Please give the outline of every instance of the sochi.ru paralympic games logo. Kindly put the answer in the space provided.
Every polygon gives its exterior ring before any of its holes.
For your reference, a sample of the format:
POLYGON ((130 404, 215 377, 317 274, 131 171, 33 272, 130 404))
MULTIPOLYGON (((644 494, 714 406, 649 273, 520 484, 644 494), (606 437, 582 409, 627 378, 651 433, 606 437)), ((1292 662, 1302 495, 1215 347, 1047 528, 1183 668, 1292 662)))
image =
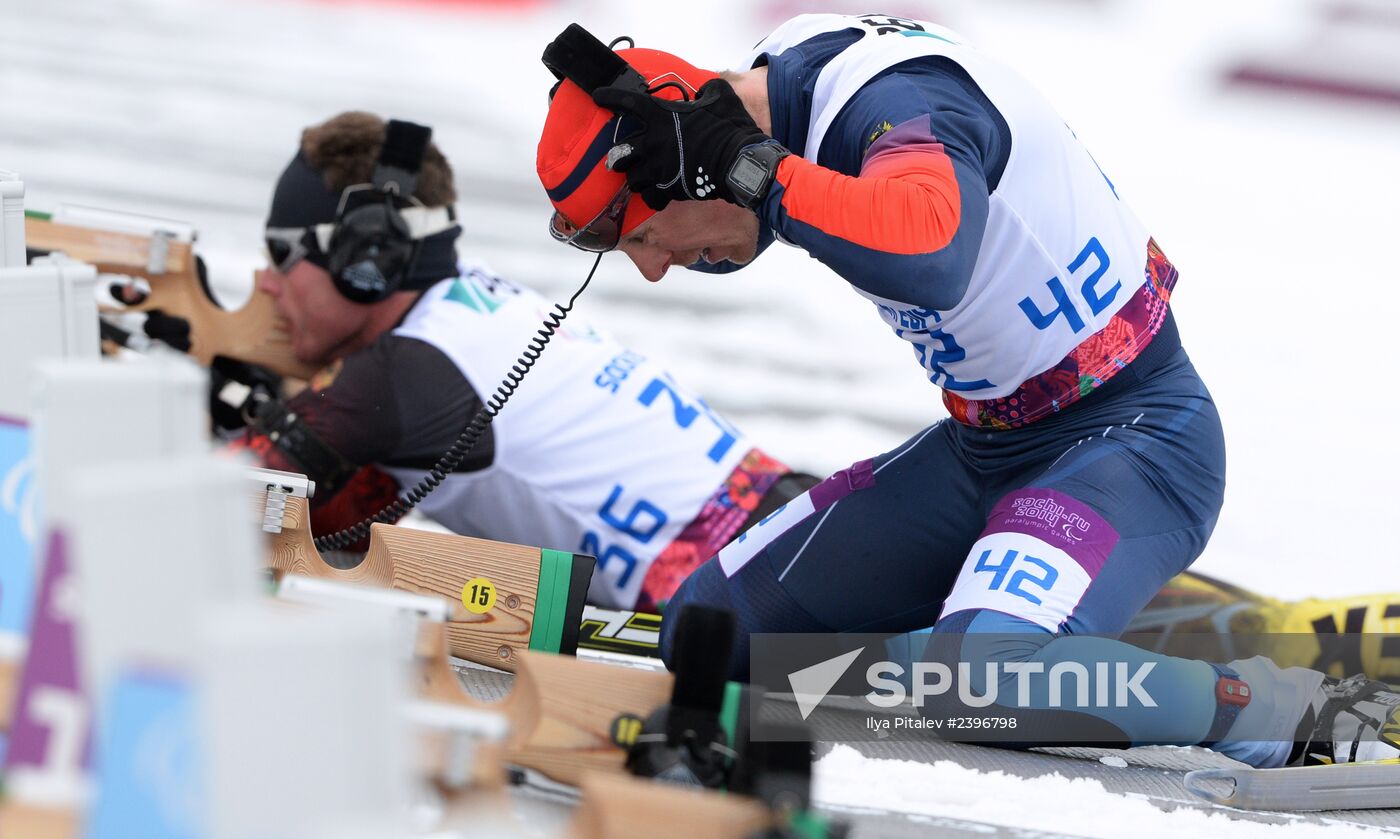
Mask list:
POLYGON ((1078 513, 1066 513, 1066 507, 1051 498, 1030 496, 1015 498, 1012 503, 1014 516, 1045 523, 1069 540, 1078 542, 1083 540, 1092 523, 1078 513))
POLYGON ((28 456, 17 461, 0 478, 0 516, 13 519, 17 522, 20 535, 27 542, 31 544, 35 541, 37 530, 35 490, 33 476, 33 460, 28 456))

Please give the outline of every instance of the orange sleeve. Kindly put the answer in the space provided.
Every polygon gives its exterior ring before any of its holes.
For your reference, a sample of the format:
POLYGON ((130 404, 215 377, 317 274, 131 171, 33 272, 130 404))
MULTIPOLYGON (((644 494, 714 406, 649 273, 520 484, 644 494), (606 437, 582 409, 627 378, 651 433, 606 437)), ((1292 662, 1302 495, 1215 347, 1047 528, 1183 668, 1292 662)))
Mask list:
POLYGON ((775 178, 783 188, 782 207, 788 217, 855 244, 891 254, 919 254, 937 251, 947 246, 957 232, 960 220, 960 191, 951 160, 938 142, 897 146, 867 159, 858 178, 844 175, 793 155, 782 160, 775 178))

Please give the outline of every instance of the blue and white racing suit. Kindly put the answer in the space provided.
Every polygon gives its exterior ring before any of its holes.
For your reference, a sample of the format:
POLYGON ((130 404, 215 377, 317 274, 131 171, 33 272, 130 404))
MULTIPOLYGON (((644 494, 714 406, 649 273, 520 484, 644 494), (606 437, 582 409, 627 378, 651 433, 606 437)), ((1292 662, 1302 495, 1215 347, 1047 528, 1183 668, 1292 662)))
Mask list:
MULTIPOLYGON (((1021 666, 1114 660, 1147 672, 1140 685, 1156 703, 1049 711, 1043 683, 1031 691, 1029 713, 1074 740, 1124 744, 1218 742, 1248 719, 1251 731, 1291 731, 1320 675, 1284 673, 1258 660, 1221 665, 1156 655, 1112 639, 1169 579, 1189 566, 1206 545, 1224 500, 1225 448, 1217 408, 1183 349, 1169 304, 1178 273, 1074 134, 1028 83, 938 26, 892 17, 807 15, 789 21, 757 47, 749 66, 766 65, 773 138, 792 149, 759 213, 766 232, 806 250, 841 275, 911 347, 931 382, 940 387, 952 418, 928 427, 897 448, 843 470, 787 505, 695 571, 671 600, 670 615, 689 602, 727 606, 740 616, 739 678, 747 668, 748 635, 761 632, 904 632, 933 627, 925 658, 1021 666), (1249 705, 1216 701, 1218 685, 1252 685, 1249 705)), ((1221 742, 1218 748, 1257 765, 1277 764, 1288 753, 1284 740, 1263 744, 1221 742)), ((1016 697, 1015 677, 1003 669, 1001 696, 1016 697)))

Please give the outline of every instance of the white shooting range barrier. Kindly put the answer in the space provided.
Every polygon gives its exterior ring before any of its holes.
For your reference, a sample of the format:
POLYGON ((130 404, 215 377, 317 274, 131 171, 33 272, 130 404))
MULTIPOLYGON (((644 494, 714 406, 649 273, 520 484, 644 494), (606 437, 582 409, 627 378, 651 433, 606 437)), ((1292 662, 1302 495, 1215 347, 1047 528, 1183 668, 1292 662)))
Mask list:
POLYGON ((24 267, 23 184, 0 172, 0 281, 0 596, 9 598, 0 602, 0 729, 9 726, 11 695, 26 646, 29 603, 34 594, 33 546, 40 531, 33 465, 33 440, 26 425, 31 416, 35 364, 42 359, 99 357, 99 329, 94 289, 97 274, 93 267, 59 258, 49 259, 33 267, 24 267))
POLYGON ((49 257, 36 261, 34 266, 0 268, 0 368, 0 415, 24 420, 30 416, 33 385, 33 367, 40 360, 52 358, 98 358, 100 350, 98 313, 94 291, 97 277, 94 267, 60 257, 49 257))
POLYGON ((32 365, 42 358, 97 358, 100 344, 95 294, 96 272, 93 267, 60 257, 37 260, 34 267, 26 267, 24 212, 24 185, 18 174, 0 169, 0 415, 15 419, 28 418, 32 365))
POLYGON ((394 631, 393 618, 382 609, 347 610, 274 608, 271 603, 213 610, 203 621, 204 665, 200 675, 202 729, 210 819, 209 839, 395 839, 406 836, 407 777, 404 748, 406 739, 402 711, 406 680, 400 635, 394 631))
POLYGON ((45 522, 62 523, 69 519, 67 494, 77 470, 95 465, 197 454, 209 451, 206 409, 207 374, 193 364, 173 359, 155 359, 121 364, 101 361, 49 361, 38 364, 34 397, 33 430, 38 484, 45 522))
MULTIPOLYGON (((477 782, 481 769, 479 762, 485 760, 491 772, 502 770, 495 763, 509 734, 509 723, 504 714, 437 701, 411 700, 403 707, 403 717, 412 729, 412 743, 420 745, 419 736, 434 736, 445 743, 444 762, 438 781, 454 792, 465 790, 477 782)), ((404 663, 412 670, 417 664, 417 641, 422 623, 442 625, 451 615, 451 602, 444 598, 290 574, 283 577, 278 588, 278 599, 317 608, 348 611, 376 610, 390 618, 398 638, 395 644, 404 663)), ((469 826, 440 824, 445 836, 506 838, 523 836, 508 807, 492 806, 489 796, 473 807, 469 826)), ((416 808, 425 819, 433 807, 431 794, 416 808)))
MULTIPOLYGON (((151 524, 155 516, 139 490, 123 489, 112 493, 114 504, 72 501, 80 486, 79 472, 124 460, 157 459, 207 452, 202 411, 206 377, 192 366, 161 362, 146 364, 113 364, 96 359, 47 359, 34 364, 30 450, 35 463, 38 503, 35 545, 48 545, 49 534, 65 526, 89 530, 84 539, 93 554, 105 549, 108 531, 118 538, 110 547, 128 554, 119 568, 132 581, 141 580, 150 588, 138 597, 123 589, 110 594, 89 593, 98 627, 88 626, 82 607, 81 583, 65 583, 57 607, 101 652, 115 646, 132 646, 122 627, 148 630, 159 611, 146 602, 163 582, 141 573, 141 546, 121 547, 122 527, 93 519, 115 515, 130 527, 151 524)), ((50 737, 46 755, 36 763, 33 754, 13 769, 29 778, 23 785, 17 776, 12 793, 15 801, 74 813, 88 801, 80 755, 74 748, 57 749, 50 737)), ((257 567, 251 536, 238 536, 232 524, 216 529, 210 519, 193 516, 185 505, 202 496, 186 487, 159 498, 170 517, 169 526, 189 534, 205 528, 244 551, 247 569, 257 567)), ((102 700, 91 688, 93 677, 81 655, 74 665, 86 691, 67 680, 56 687, 63 692, 65 744, 81 747, 88 730, 89 709, 102 700)), ((47 721, 53 731, 53 691, 45 684, 46 700, 28 694, 28 702, 49 701, 45 707, 17 708, 17 718, 47 721)), ((225 473, 225 493, 244 498, 245 484, 234 465, 221 464, 235 473, 225 473)), ((167 624, 161 633, 169 638, 189 638, 193 630, 167 624)), ((81 580, 81 567, 71 567, 71 579, 81 580)), ((186 547, 174 554, 190 563, 186 547)), ((37 578, 27 588, 38 594, 37 578)))
POLYGON ((217 605, 252 602, 260 597, 261 569, 257 531, 252 525, 244 466, 235 461, 206 454, 130 462, 115 462, 76 470, 67 499, 64 530, 71 536, 81 615, 78 634, 85 688, 99 704, 107 696, 116 677, 123 671, 140 668, 191 674, 202 654, 196 631, 201 616, 217 605))
POLYGON ((16 173, 0 169, 0 267, 22 267, 26 260, 23 206, 24 186, 20 176, 16 173))
POLYGON ((190 673, 199 654, 196 626, 213 603, 251 602, 258 597, 258 556, 255 536, 247 522, 246 480, 239 464, 204 454, 70 469, 64 494, 65 520, 66 567, 45 566, 48 592, 30 656, 34 671, 24 690, 20 725, 45 724, 50 734, 42 757, 31 752, 11 769, 13 798, 33 807, 68 813, 75 823, 88 816, 88 839, 146 836, 192 835, 189 831, 161 828, 199 822, 198 745, 190 713, 178 710, 198 697, 190 673), (59 620, 71 627, 70 642, 43 633, 59 620), (96 765, 82 758, 83 744, 91 742, 96 765), (47 656, 47 665, 33 661, 35 654, 47 656))

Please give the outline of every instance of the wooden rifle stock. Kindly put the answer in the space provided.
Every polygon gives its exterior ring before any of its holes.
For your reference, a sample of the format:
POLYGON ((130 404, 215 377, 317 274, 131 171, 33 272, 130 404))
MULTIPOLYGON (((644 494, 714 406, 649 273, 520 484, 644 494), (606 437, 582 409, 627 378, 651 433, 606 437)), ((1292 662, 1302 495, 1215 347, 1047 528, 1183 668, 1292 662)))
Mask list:
POLYGON ((589 772, 626 774, 627 744, 616 741, 615 722, 622 718, 643 718, 671 698, 673 677, 665 671, 642 670, 528 651, 521 655, 509 696, 495 703, 470 696, 461 684, 446 655, 446 638, 441 625, 425 622, 420 630, 418 651, 421 695, 426 699, 500 713, 510 721, 510 731, 506 743, 506 761, 512 764, 532 769, 556 781, 577 786, 589 772))
POLYGON ((29 248, 47 251, 60 251, 75 259, 95 265, 100 272, 140 278, 150 283, 150 295, 140 303, 105 310, 146 312, 155 309, 190 322, 190 355, 208 367, 215 356, 223 356, 268 368, 281 375, 308 380, 318 368, 296 360, 285 324, 278 318, 271 298, 256 289, 244 307, 233 312, 219 308, 207 295, 199 282, 192 245, 159 237, 55 222, 35 215, 26 216, 26 240, 29 248))
MULTIPOLYGON (((508 734, 475 756, 478 783, 456 785, 465 794, 478 794, 499 770, 500 757, 492 755, 496 748, 508 762, 534 770, 563 783, 577 783, 585 771, 623 772, 630 740, 641 728, 640 720, 667 702, 673 693, 673 679, 668 673, 579 660, 571 656, 525 651, 518 656, 514 680, 495 671, 483 671, 483 678, 496 680, 481 697, 466 690, 449 660, 447 627, 448 601, 436 595, 405 597, 398 592, 376 591, 375 587, 322 581, 298 575, 283 577, 280 594, 297 602, 379 602, 417 617, 414 647, 416 681, 414 695, 433 706, 452 706, 499 715, 506 721, 508 734), (618 725, 619 719, 636 723, 618 725)), ((439 755, 447 748, 440 740, 436 744, 439 755)), ((429 770, 434 777, 449 774, 429 770)))
MULTIPOLYGON (((446 628, 451 654, 484 665, 515 672, 521 653, 529 650, 572 655, 577 647, 578 631, 593 563, 593 558, 492 541, 381 524, 371 527, 369 552, 359 565, 345 570, 332 567, 317 553, 309 526, 308 499, 294 496, 283 499, 280 532, 269 537, 268 563, 275 575, 295 573, 315 578, 386 587, 446 598, 454 607, 446 628), (470 611, 462 598, 471 585, 484 594, 489 587, 489 602, 470 611)), ((268 489, 258 492, 258 503, 267 504, 268 489)))
MULTIPOLYGON (((548 616, 536 610, 541 588, 541 549, 379 524, 372 526, 369 553, 357 567, 340 571, 326 563, 315 549, 308 525, 308 499, 294 496, 282 499, 281 532, 271 536, 267 561, 276 575, 295 573, 315 578, 397 589, 445 598, 454 605, 447 623, 423 622, 416 637, 420 694, 424 699, 502 713, 512 724, 506 743, 507 760, 564 783, 578 784, 586 771, 624 772, 628 741, 614 730, 618 719, 642 719, 671 700, 674 679, 669 673, 587 661, 530 649, 532 637, 538 639, 537 624, 549 616, 578 624, 588 579, 570 578, 567 609, 560 609, 557 595, 548 616), (483 665, 516 672, 510 695, 497 703, 472 697, 462 686, 448 659, 449 654, 483 665), (467 612, 461 593, 468 580, 490 579, 496 590, 494 605, 482 614, 467 612)), ((266 488, 259 493, 259 503, 266 505, 266 488)))
POLYGON ((0 802, 0 836, 21 839, 74 839, 78 836, 81 823, 80 815, 72 810, 41 808, 13 801, 0 802))
POLYGON ((0 660, 0 731, 8 731, 12 720, 20 675, 20 664, 22 659, 13 660, 8 658, 0 660))

